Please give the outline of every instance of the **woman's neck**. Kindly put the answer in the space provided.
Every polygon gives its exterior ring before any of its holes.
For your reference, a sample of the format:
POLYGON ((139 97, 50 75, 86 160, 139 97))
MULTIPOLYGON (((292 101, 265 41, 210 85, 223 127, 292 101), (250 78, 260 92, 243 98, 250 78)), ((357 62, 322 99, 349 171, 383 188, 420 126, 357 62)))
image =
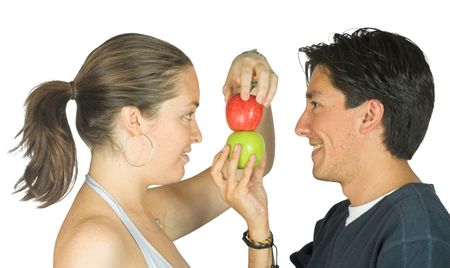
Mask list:
POLYGON ((126 209, 139 210, 144 209, 143 205, 148 186, 140 174, 141 172, 134 167, 129 166, 119 155, 107 154, 101 151, 94 150, 92 153, 92 157, 89 170, 89 175, 92 177, 107 191, 126 209))

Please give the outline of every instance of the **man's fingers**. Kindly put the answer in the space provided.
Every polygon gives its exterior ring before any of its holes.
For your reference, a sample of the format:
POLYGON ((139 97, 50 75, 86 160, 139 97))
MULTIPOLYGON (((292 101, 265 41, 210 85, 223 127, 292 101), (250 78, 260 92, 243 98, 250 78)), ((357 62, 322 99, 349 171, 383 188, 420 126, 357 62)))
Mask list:
POLYGON ((233 76, 230 69, 230 72, 227 77, 222 91, 223 91, 225 101, 228 101, 233 93, 234 83, 233 79, 231 77, 233 76))
POLYGON ((277 91, 278 80, 278 76, 274 73, 271 73, 270 76, 270 83, 269 88, 266 99, 265 98, 264 106, 269 106, 273 99, 277 91))
POLYGON ((258 103, 263 104, 264 104, 268 96, 269 91, 270 79, 270 73, 264 68, 265 69, 260 69, 257 71, 256 84, 256 99, 258 103))
POLYGON ((242 99, 244 100, 248 100, 252 88, 253 70, 250 68, 247 67, 242 69, 239 75, 240 93, 242 99))

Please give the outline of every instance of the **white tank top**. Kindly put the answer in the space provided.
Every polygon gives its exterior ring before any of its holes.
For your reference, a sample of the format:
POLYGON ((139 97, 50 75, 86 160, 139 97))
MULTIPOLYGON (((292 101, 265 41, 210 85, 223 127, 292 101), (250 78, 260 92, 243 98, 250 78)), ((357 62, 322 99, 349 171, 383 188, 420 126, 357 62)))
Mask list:
POLYGON ((87 184, 105 200, 111 207, 115 212, 125 226, 136 242, 144 257, 147 263, 148 267, 167 268, 172 268, 172 267, 143 236, 116 200, 103 188, 89 175, 86 175, 86 180, 87 184))

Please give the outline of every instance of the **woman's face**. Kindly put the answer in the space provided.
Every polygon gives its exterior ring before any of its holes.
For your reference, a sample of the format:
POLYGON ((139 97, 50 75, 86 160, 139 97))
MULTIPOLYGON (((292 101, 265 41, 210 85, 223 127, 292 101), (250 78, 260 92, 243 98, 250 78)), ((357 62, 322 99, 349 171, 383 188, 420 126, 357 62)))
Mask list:
POLYGON ((196 121, 195 114, 196 110, 199 105, 199 87, 197 77, 193 67, 189 66, 179 74, 177 84, 181 93, 177 97, 170 99, 163 103, 153 125, 147 134, 152 141, 154 148, 153 156, 149 163, 152 181, 157 184, 166 184, 178 181, 184 176, 184 166, 189 160, 188 154, 191 150, 191 144, 202 141, 202 136, 196 121))

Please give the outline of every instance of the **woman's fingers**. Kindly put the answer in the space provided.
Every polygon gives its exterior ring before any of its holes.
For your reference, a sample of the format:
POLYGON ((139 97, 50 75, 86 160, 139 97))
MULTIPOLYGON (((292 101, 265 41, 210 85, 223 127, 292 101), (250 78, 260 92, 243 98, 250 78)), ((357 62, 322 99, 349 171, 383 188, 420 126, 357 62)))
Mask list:
POLYGON ((228 176, 227 181, 227 192, 232 192, 236 186, 239 180, 238 169, 239 157, 240 159, 241 146, 240 144, 236 144, 232 149, 231 155, 230 155, 227 167, 226 166, 226 171, 228 176))
POLYGON ((248 184, 253 173, 254 167, 254 165, 256 161, 256 156, 252 154, 249 159, 244 169, 242 178, 241 178, 237 187, 238 187, 238 191, 242 193, 242 191, 247 192, 248 192, 248 184))
POLYGON ((211 171, 210 172, 216 185, 220 188, 218 189, 222 189, 224 188, 226 183, 222 171, 224 167, 228 157, 230 149, 228 145, 224 145, 226 146, 214 157, 213 163, 211 167, 211 171))
POLYGON ((254 182, 262 183, 263 178, 266 165, 267 161, 267 155, 265 152, 259 166, 255 168, 254 169, 252 175, 252 180, 254 180, 254 182))

